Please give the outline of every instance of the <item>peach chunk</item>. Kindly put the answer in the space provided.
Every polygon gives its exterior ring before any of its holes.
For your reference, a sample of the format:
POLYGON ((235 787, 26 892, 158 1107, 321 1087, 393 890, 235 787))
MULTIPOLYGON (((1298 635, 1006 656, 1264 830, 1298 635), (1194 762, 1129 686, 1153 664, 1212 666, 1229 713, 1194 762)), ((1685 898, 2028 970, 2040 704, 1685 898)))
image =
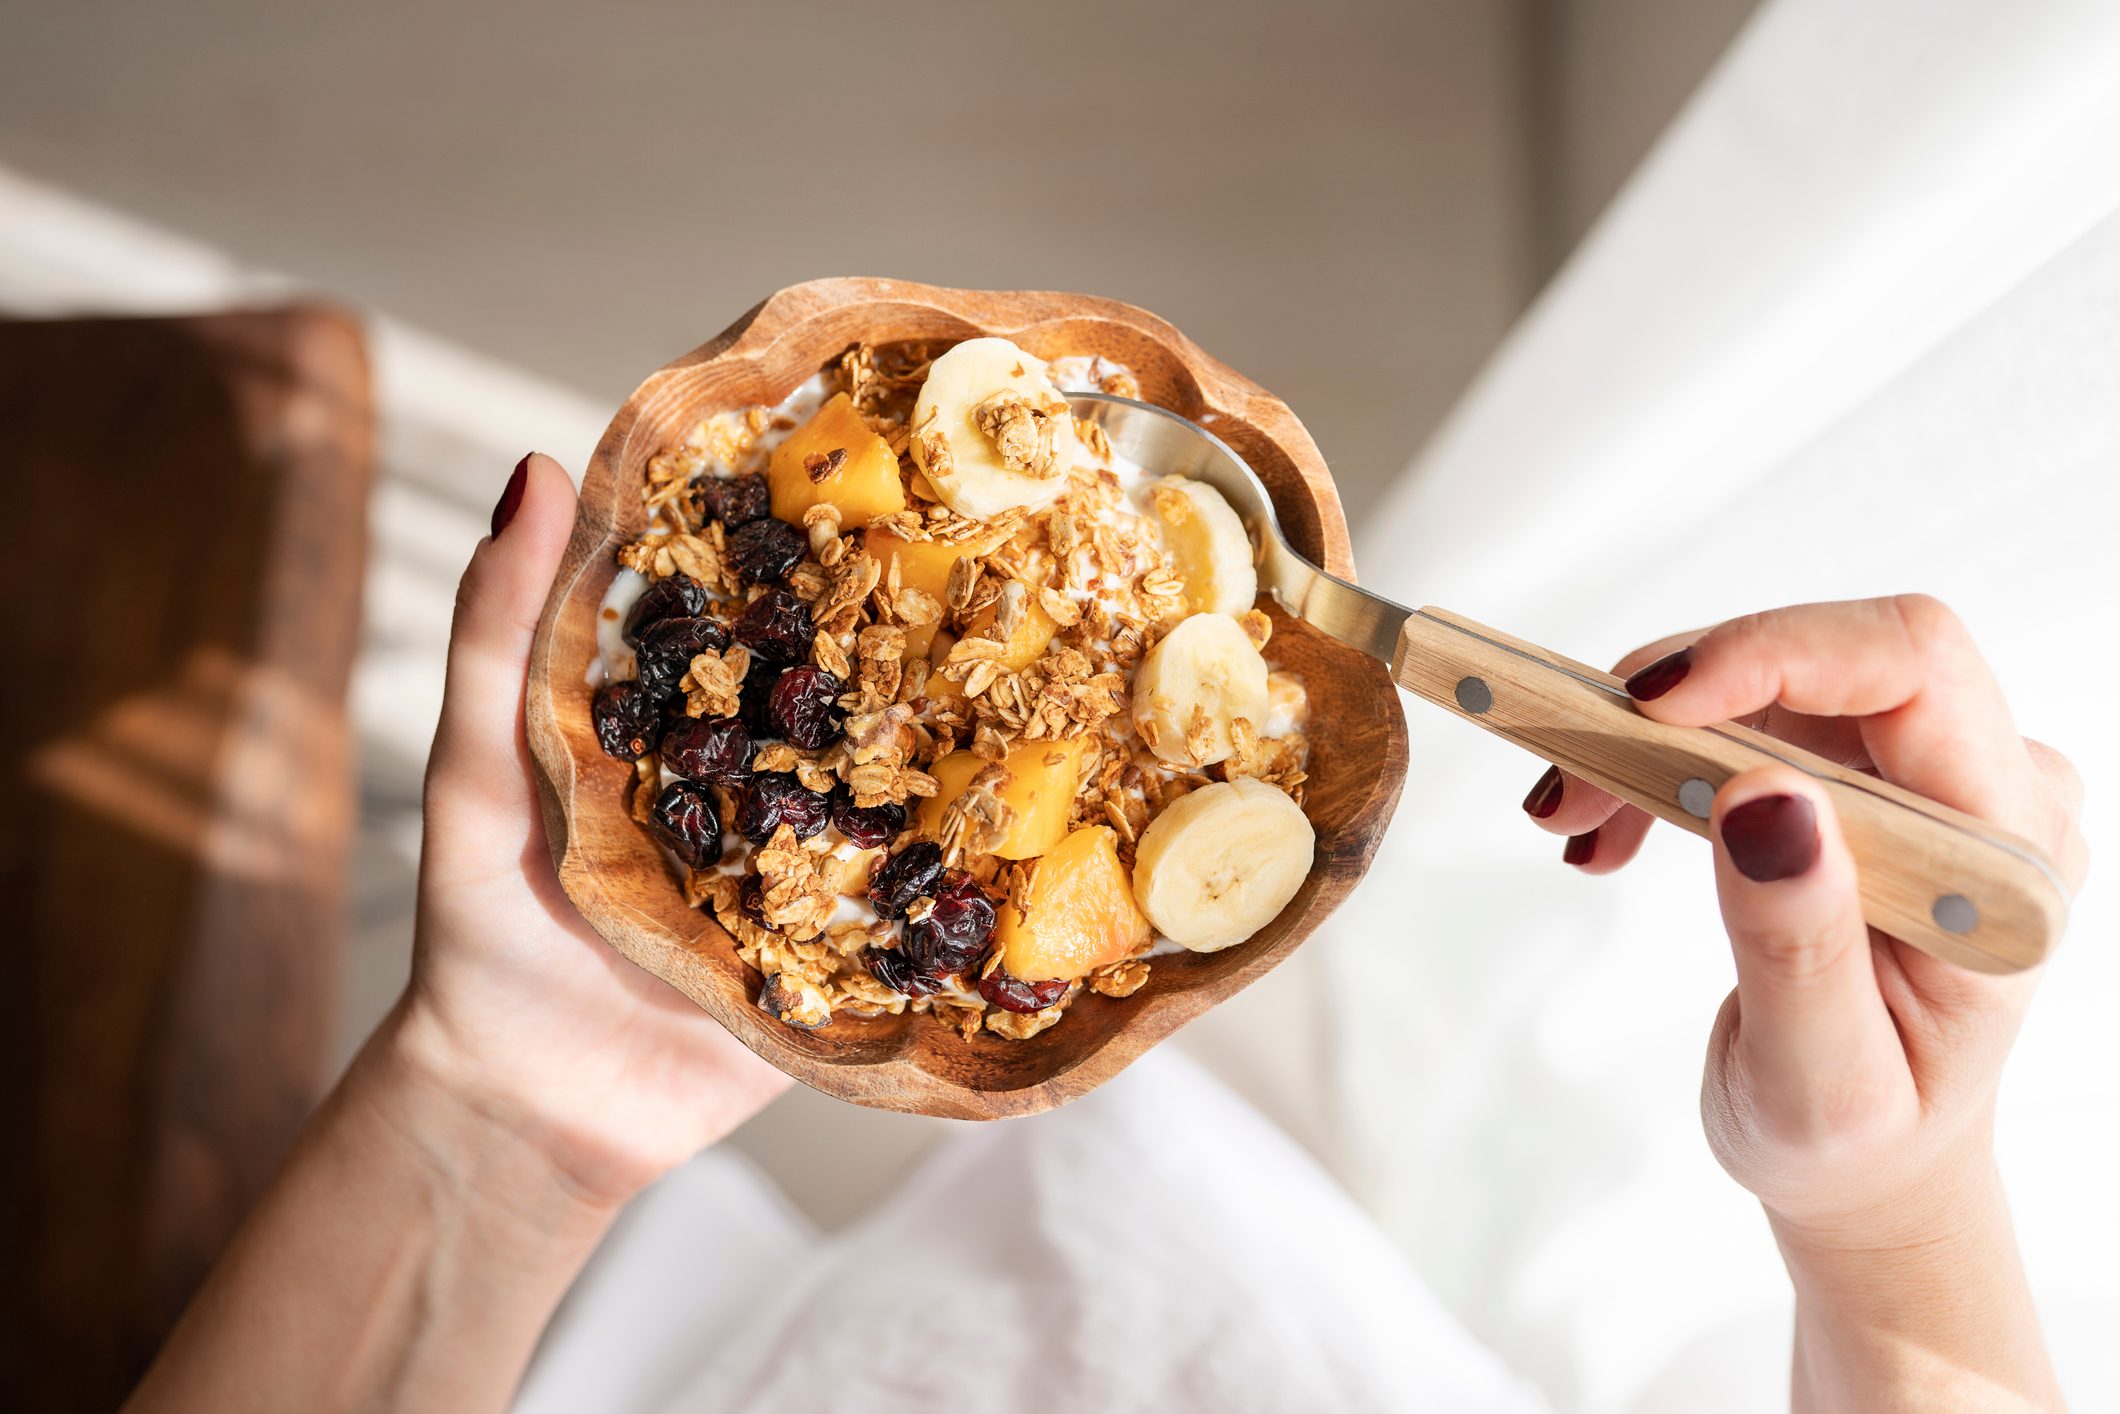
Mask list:
MULTIPOLYGON (((947 604, 947 586, 952 567, 960 559, 989 554, 1000 542, 1000 535, 977 537, 963 542, 907 541, 885 530, 871 530, 865 538, 865 550, 879 562, 885 582, 889 577, 893 563, 897 563, 900 585, 923 591, 941 604, 947 604)), ((925 656, 938 625, 907 628, 907 657, 925 656)))
MULTIPOLYGON (((1001 763, 1012 778, 998 796, 1014 813, 998 847, 991 852, 1002 859, 1019 860, 1039 856, 1063 839, 1090 743, 1087 736, 1058 741, 1032 741, 1019 744, 1001 763)), ((937 760, 928 770, 940 785, 938 793, 921 804, 915 824, 928 835, 939 835, 945 810, 988 763, 967 750, 959 750, 937 760)))
POLYGON ((906 502, 900 480, 898 459, 885 441, 858 415, 846 393, 834 396, 772 452, 769 473, 772 515, 798 525, 812 505, 829 502, 837 509, 842 527, 850 530, 905 509, 906 502))
POLYGON ((999 911, 996 938, 1005 971, 1025 981, 1072 980, 1132 955, 1151 941, 1152 928, 1136 902, 1128 872, 1118 856, 1116 832, 1106 826, 1087 826, 1077 829, 1035 862, 1021 911, 1006 903, 999 911))

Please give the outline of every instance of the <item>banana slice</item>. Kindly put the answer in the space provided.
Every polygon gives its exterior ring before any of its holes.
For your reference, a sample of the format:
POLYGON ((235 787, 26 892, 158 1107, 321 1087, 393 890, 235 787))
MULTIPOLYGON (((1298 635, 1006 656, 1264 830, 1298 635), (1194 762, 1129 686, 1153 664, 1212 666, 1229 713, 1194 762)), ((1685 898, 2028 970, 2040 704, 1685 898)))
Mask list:
POLYGON ((1274 919, 1298 891, 1312 866, 1316 834, 1301 809, 1283 792, 1252 778, 1206 785, 1176 800, 1149 824, 1138 841, 1133 878, 1137 901, 1158 932, 1194 952, 1212 952, 1242 942, 1274 919))
POLYGON ((1132 686, 1136 726, 1146 744, 1161 760, 1181 767, 1198 767, 1225 760, 1233 753, 1232 722, 1243 717, 1256 730, 1262 730, 1270 712, 1267 665, 1236 618, 1220 613, 1199 613, 1186 618, 1147 653, 1135 670, 1132 686))
POLYGON ((1242 614, 1252 607, 1258 591, 1252 544, 1240 518, 1219 491, 1202 482, 1171 475, 1156 482, 1149 491, 1149 504, 1184 585, 1189 607, 1196 613, 1242 614))
POLYGON ((912 450, 915 462, 942 501, 961 515, 986 520, 1014 508, 1038 509, 1050 504, 1065 488, 1079 449, 1071 414, 1051 382, 1046 364, 1005 339, 987 336, 962 342, 935 359, 914 404, 912 450))

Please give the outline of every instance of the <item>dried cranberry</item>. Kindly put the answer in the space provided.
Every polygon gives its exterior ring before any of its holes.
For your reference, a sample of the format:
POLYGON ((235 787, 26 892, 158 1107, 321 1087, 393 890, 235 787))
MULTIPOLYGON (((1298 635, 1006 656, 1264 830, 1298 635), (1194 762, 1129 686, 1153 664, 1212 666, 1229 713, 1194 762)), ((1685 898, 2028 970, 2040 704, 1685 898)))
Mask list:
POLYGON ((693 868, 706 868, 718 862, 723 851, 723 834, 713 792, 705 786, 689 781, 677 781, 666 787, 656 801, 650 816, 654 832, 684 863, 693 868))
POLYGON ((767 920, 764 909, 764 887, 762 877, 756 874, 748 874, 743 879, 739 889, 739 911, 744 917, 763 928, 777 932, 776 926, 767 920))
POLYGON ((1058 979, 1032 982, 1017 978, 998 968, 979 981, 978 990, 981 996, 991 1003, 1005 1010, 1018 1013, 1031 1013, 1045 1009, 1063 996, 1069 985, 1067 981, 1058 979))
POLYGON ((829 797, 806 789, 793 774, 784 773, 760 773, 753 776, 739 799, 736 816, 737 829, 753 844, 764 844, 782 823, 792 828, 797 839, 807 839, 823 829, 829 813, 829 797))
POLYGON ((694 655, 707 651, 719 651, 728 647, 729 637, 726 627, 704 616, 661 620, 641 631, 637 652, 637 679, 658 699, 674 695, 694 655))
POLYGON ((942 989, 942 978, 919 970, 903 951, 883 949, 871 946, 863 949, 860 959, 870 974, 885 985, 909 997, 932 995, 942 989))
POLYGON ((735 639, 757 652, 784 664, 802 663, 809 658, 816 631, 808 607, 791 592, 776 588, 769 591, 746 607, 734 624, 733 632, 735 639))
POLYGON ((765 476, 756 473, 730 478, 709 478, 697 483, 701 509, 706 518, 719 521, 730 531, 765 518, 770 514, 770 488, 765 476))
POLYGON ((843 734, 845 715, 837 703, 846 686, 839 677, 813 665, 790 667, 779 676, 771 694, 769 712, 775 733, 805 750, 820 750, 843 734))
POLYGON ((655 747, 663 729, 659 703, 654 695, 634 681, 616 681, 599 688, 592 699, 592 720, 599 744, 605 753, 622 760, 633 761, 655 747))
POLYGON ((871 904, 881 918, 900 919, 916 898, 934 895, 943 873, 941 847, 933 841, 916 840, 875 868, 868 893, 871 904))
POLYGON ((747 672, 740 699, 740 717, 754 742, 775 737, 771 714, 771 694, 783 670, 781 664, 761 656, 754 656, 747 672))
POLYGON ((622 636, 626 644, 637 646, 641 632, 656 623, 675 618, 689 618, 701 615, 706 605, 706 592, 698 582, 680 573, 673 573, 649 586, 636 600, 623 625, 622 636))
POLYGON ((667 728, 662 741, 661 760, 678 774, 694 780, 737 786, 749 778, 755 747, 748 732, 739 718, 718 718, 684 719, 667 728))
POLYGON ((902 947, 922 970, 942 973, 963 972, 976 964, 989 948, 996 923, 996 912, 990 899, 971 877, 961 871, 950 871, 944 878, 930 914, 919 922, 907 924, 902 947))
POLYGON ((853 804, 853 794, 843 787, 833 794, 831 806, 831 822, 849 841, 862 848, 883 846, 903 828, 907 810, 903 804, 887 802, 871 807, 859 807, 853 804))
POLYGON ((726 551, 728 562, 747 580, 757 583, 778 583, 799 564, 807 550, 807 538, 803 529, 769 517, 751 522, 728 536, 726 551))

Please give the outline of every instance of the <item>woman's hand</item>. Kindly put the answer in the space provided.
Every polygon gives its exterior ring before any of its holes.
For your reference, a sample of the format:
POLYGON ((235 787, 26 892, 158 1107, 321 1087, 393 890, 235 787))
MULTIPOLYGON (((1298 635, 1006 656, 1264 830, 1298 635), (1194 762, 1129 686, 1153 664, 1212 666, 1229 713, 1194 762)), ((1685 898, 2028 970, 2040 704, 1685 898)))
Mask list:
MULTIPOLYGON (((1964 1399, 1984 1393, 2059 1405, 2015 1252, 1990 1146, 1997 1084, 2037 977, 1976 975, 1865 927, 1851 859, 1827 797, 1801 771, 1773 766, 1735 776, 1718 791, 1709 821, 1717 883, 1738 977, 1710 1036, 1701 1110, 1711 1146, 1724 1168, 1764 1204, 1798 1289, 1798 1404, 1876 1408, 1919 1391, 1964 1399)), ((1680 726, 1739 720, 2013 831, 2048 851, 2073 890, 2085 876, 2080 780, 2061 755, 2017 736, 2000 689, 1959 621, 1933 598, 1903 598, 1800 606, 1743 618, 1644 648, 1618 665, 1645 716, 1680 726)), ((1636 852, 1652 818, 1585 782, 1549 771, 1524 803, 1543 828, 1569 836, 1564 859, 1591 874, 1620 869, 1636 852)))
POLYGON ((566 1179, 591 1199, 615 1204, 736 1127, 789 1083, 676 990, 614 952, 580 917, 561 889, 549 852, 524 726, 525 687, 532 636, 573 525, 576 497, 565 472, 549 458, 532 455, 519 466, 494 514, 494 536, 477 547, 459 588, 442 716, 428 765, 414 973, 397 1021, 399 1043, 412 1059, 502 1124, 536 1141, 566 1179))
POLYGON ((550 1313, 626 1198, 754 1113, 788 1082, 680 995, 609 950, 563 896, 550 858, 524 734, 523 704, 532 635, 572 526, 576 498, 563 471, 538 455, 518 465, 459 589, 443 714, 429 766, 413 977, 405 995, 338 1082, 185 1314, 127 1407, 135 1411, 371 1408, 473 1410, 505 1408, 550 1313))

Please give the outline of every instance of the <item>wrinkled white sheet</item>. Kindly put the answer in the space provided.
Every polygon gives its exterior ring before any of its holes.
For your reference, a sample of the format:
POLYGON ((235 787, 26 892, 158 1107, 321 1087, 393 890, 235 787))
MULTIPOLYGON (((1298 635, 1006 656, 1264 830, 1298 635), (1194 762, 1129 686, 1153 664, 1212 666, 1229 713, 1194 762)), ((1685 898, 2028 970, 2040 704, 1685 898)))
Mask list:
POLYGON ((709 1153, 644 1196, 600 1253, 554 1324, 516 1406, 517 1414, 718 1414, 722 1411, 1184 1411, 1534 1411, 1546 1404, 1465 1334, 1344 1191, 1281 1133, 1192 1064, 1166 1049, 1068 1109, 1013 1123, 960 1129, 854 1228, 828 1237, 801 1226, 764 1182, 726 1150, 709 1153))
MULTIPOLYGON (((2112 712, 2120 568, 2120 7, 2096 1, 2003 6, 1976 0, 1783 0, 1762 12, 1389 503, 1357 535, 1365 582, 1409 602, 1438 604, 1592 662, 1669 632, 1774 604, 1922 589, 1958 607, 1998 669, 2023 730, 2070 752, 2089 779, 2094 850, 2120 787, 2112 712)), ((1701 1049, 1731 975, 1701 843, 1662 829, 1633 868, 1612 879, 1576 878, 1517 810, 1537 763, 1416 704, 1407 797, 1368 885, 1335 920, 1321 952, 1349 988, 1392 968, 1394 1004, 1336 1032, 1359 1189, 1456 1313, 1566 1408, 1627 1409, 1665 1380, 1656 1408, 1778 1407, 1789 1297, 1764 1227, 1708 1156, 1694 1113, 1701 1049)), ((2120 1228, 2109 1190, 2120 1151, 2120 1071, 2108 1040, 2120 1001, 2120 886, 2107 845, 2006 1078, 2000 1142, 2029 1265, 2078 1407, 2120 1409, 2120 1368, 2112 1349, 2120 1228)))

